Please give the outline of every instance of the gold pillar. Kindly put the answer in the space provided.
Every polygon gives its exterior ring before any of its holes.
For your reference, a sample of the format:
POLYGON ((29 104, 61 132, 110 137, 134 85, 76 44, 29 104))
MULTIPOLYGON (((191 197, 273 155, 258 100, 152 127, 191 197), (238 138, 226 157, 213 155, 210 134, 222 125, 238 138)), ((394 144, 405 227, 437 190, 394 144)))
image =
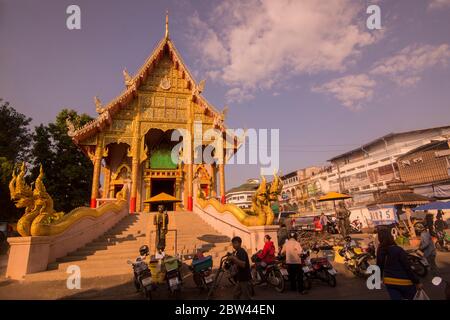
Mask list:
POLYGON ((105 165, 107 166, 103 167, 104 182, 103 191, 103 198, 109 198, 110 190, 111 171, 109 165, 105 165))
POLYGON ((94 164, 93 175, 92 183, 91 198, 90 204, 91 208, 95 208, 96 206, 96 201, 98 197, 99 182, 101 169, 101 162, 103 154, 103 135, 99 134, 97 137, 97 143, 95 153, 93 159, 94 164))
POLYGON ((216 198, 217 196, 217 168, 214 164, 212 167, 212 173, 211 175, 212 179, 211 184, 211 188, 210 193, 211 191, 211 196, 212 198, 216 198))
MULTIPOLYGON (((149 178, 149 179, 145 181, 145 200, 148 200, 151 196, 151 178, 149 178)), ((150 212, 151 207, 149 203, 144 203, 144 211, 146 212, 150 212)))
POLYGON ((133 136, 131 150, 132 163, 131 174, 131 180, 132 178, 131 184, 130 207, 130 213, 136 212, 136 207, 137 193, 139 169, 140 159, 139 155, 140 147, 140 139, 139 135, 140 131, 140 108, 138 104, 137 109, 137 113, 136 117, 133 122, 133 136))
MULTIPOLYGON (((175 196, 177 199, 181 199, 181 177, 177 177, 175 181, 175 196)), ((174 210, 180 210, 179 203, 176 203, 175 206, 174 210)))
POLYGON ((219 164, 219 171, 220 189, 221 203, 225 204, 225 173, 224 166, 226 166, 222 163, 223 164, 219 164))

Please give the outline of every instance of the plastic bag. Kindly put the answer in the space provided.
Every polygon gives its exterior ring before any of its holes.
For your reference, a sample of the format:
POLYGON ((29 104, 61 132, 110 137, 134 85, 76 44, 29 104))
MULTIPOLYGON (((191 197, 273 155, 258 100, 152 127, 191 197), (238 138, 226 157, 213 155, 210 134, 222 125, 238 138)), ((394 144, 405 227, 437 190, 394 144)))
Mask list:
POLYGON ((428 296, 422 288, 421 290, 417 290, 417 291, 413 299, 414 300, 430 300, 428 296))

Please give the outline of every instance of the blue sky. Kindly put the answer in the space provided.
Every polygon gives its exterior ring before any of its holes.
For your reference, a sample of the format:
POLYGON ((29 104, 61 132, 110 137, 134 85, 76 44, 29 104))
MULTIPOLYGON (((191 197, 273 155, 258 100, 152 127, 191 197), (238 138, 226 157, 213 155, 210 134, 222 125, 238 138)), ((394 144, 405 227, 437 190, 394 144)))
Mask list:
MULTIPOLYGON (((325 164, 327 159, 386 133, 438 126, 450 124, 450 0, 355 1, 349 0, 313 1, 309 0, 245 1, 128 1, 0 0, 0 97, 8 101, 18 110, 33 118, 33 125, 51 121, 64 106, 95 116, 94 95, 106 102, 118 95, 123 89, 122 69, 126 67, 131 74, 138 69, 164 34, 164 18, 166 9, 170 10, 170 36, 197 80, 206 79, 204 96, 219 109, 229 105, 227 124, 233 128, 280 128, 280 166, 283 173, 306 166, 325 164), (366 7, 376 3, 381 9, 382 30, 367 30, 366 25, 366 7), (81 30, 70 31, 66 27, 66 7, 75 3, 81 7, 81 30)), ((227 189, 259 174, 258 166, 230 165, 227 169, 227 189)))

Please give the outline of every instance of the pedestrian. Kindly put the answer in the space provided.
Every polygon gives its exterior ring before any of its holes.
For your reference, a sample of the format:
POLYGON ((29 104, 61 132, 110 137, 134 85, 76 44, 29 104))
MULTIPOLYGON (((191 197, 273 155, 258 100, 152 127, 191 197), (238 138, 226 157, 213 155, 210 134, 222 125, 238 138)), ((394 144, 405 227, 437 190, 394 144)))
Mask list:
POLYGON ((291 290, 294 291, 298 290, 299 293, 304 294, 308 293, 303 289, 303 271, 302 266, 301 255, 303 251, 301 245, 296 239, 295 233, 290 233, 288 241, 284 244, 282 249, 281 254, 286 256, 286 261, 291 290))
POLYGON ((234 278, 236 282, 233 294, 233 298, 238 301, 241 297, 245 300, 251 300, 249 283, 251 279, 250 264, 247 252, 242 247, 242 239, 236 236, 232 238, 232 245, 235 251, 234 254, 229 257, 229 259, 233 264, 234 272, 234 278))
POLYGON ((377 250, 377 259, 376 263, 380 269, 381 275, 391 300, 404 300, 402 299, 412 300, 416 294, 418 290, 422 290, 422 285, 419 279, 412 269, 407 257, 405 250, 396 244, 389 228, 379 228, 378 233, 379 246, 377 250))
POLYGON ((325 232, 327 228, 328 220, 324 213, 322 212, 320 216, 320 222, 322 226, 322 232, 325 232))
POLYGON ((338 207, 336 211, 336 215, 338 219, 338 224, 339 232, 344 239, 347 236, 350 223, 349 220, 350 215, 350 211, 345 207, 345 203, 341 200, 338 204, 338 207))
POLYGON ((435 277, 439 274, 437 267, 435 260, 436 260, 436 248, 431 236, 430 230, 428 228, 418 227, 417 230, 420 234, 420 239, 419 250, 422 251, 424 256, 427 260, 430 266, 430 268, 435 277))

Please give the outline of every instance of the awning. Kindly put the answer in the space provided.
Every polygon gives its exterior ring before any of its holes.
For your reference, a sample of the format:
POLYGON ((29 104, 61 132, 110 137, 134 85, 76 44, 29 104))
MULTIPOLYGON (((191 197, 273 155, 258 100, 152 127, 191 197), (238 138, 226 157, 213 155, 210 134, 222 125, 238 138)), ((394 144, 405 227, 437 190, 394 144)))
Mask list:
POLYGON ((157 195, 152 197, 149 199, 144 201, 144 203, 171 203, 180 202, 182 201, 166 193, 162 192, 157 195))
POLYGON ((414 211, 433 210, 441 210, 450 209, 450 202, 444 202, 436 201, 438 202, 433 202, 423 205, 417 207, 413 209, 414 211))

